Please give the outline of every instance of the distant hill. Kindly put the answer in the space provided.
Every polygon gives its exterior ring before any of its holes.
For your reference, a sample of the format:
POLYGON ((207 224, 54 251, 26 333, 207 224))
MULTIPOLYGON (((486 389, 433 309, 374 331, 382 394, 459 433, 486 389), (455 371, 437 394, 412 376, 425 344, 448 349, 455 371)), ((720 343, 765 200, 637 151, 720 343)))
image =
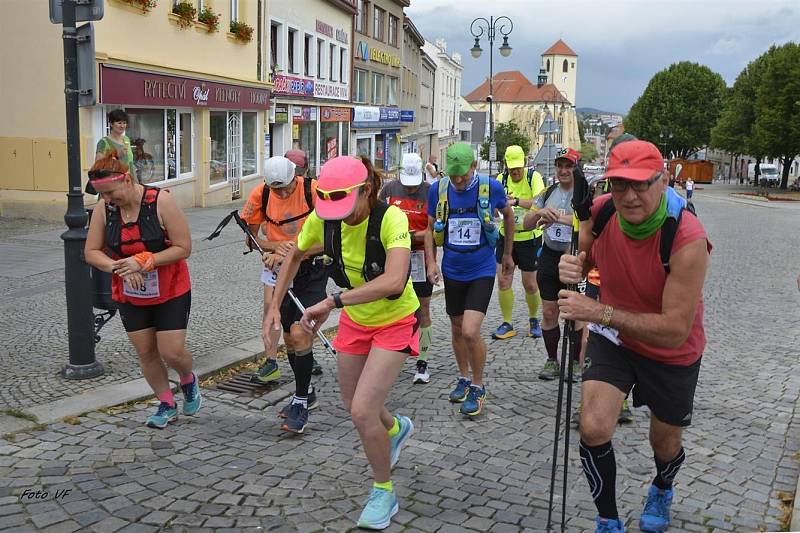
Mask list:
POLYGON ((588 107, 580 107, 576 109, 577 114, 621 114, 613 111, 604 111, 599 109, 588 107))

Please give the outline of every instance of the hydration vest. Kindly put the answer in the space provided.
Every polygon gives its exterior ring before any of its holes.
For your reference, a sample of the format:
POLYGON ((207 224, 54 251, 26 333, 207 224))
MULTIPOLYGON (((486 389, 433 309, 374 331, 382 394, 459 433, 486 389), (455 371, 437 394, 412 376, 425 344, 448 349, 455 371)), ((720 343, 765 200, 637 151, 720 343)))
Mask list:
POLYGON ((122 247, 139 242, 143 243, 147 251, 154 253, 160 252, 169 246, 165 233, 158 219, 157 212, 157 201, 160 189, 156 187, 144 186, 144 192, 136 224, 139 230, 139 238, 122 242, 122 232, 123 222, 119 209, 106 204, 106 219, 105 240, 106 248, 110 251, 113 258, 118 259, 126 257, 122 251, 122 247))
POLYGON ((314 206, 311 183, 312 185, 312 178, 308 177, 304 177, 303 182, 304 195, 308 210, 305 212, 296 216, 280 221, 276 221, 270 218, 267 214, 267 208, 270 192, 270 187, 265 184, 262 191, 262 195, 261 204, 264 215, 267 222, 277 226, 281 226, 307 217, 314 209, 314 206))
MULTIPOLYGON (((671 188, 667 188, 667 216, 661 227, 660 246, 660 258, 665 271, 668 275, 670 272, 669 262, 672 248, 679 224, 684 212, 690 212, 694 216, 694 212, 687 207, 686 201, 671 188)), ((598 238, 616 210, 612 199, 610 197, 601 207, 596 216, 593 223, 592 233, 595 239, 598 238)))
MULTIPOLYGON (((477 201, 475 206, 463 208, 453 208, 452 213, 459 214, 476 213, 481 223, 483 233, 489 246, 494 248, 499 237, 499 231, 493 222, 493 215, 490 202, 490 182, 488 176, 479 176, 478 193, 477 201)), ((450 178, 444 175, 438 182, 438 190, 439 196, 436 208, 436 221, 434 225, 434 240, 436 246, 445 246, 445 236, 449 215, 451 211, 448 200, 450 178)), ((481 244, 468 249, 464 249, 448 246, 448 249, 461 253, 469 253, 481 248, 481 244)))
MULTIPOLYGON (((389 206, 386 202, 378 201, 372 209, 369 216, 366 235, 365 254, 364 263, 362 267, 362 277, 368 282, 382 275, 385 271, 386 251, 380 237, 382 221, 389 206)), ((340 288, 353 289, 345 269, 342 251, 341 220, 325 220, 324 225, 324 254, 333 261, 328 267, 328 275, 340 288)), ((399 298, 403 292, 386 297, 392 300, 399 298)))
MULTIPOLYGON (((527 180, 530 188, 533 190, 532 185, 533 175, 535 171, 533 167, 528 168, 527 176, 527 180)), ((509 174, 509 170, 507 168, 502 174, 502 184, 507 193, 507 186, 509 174)))

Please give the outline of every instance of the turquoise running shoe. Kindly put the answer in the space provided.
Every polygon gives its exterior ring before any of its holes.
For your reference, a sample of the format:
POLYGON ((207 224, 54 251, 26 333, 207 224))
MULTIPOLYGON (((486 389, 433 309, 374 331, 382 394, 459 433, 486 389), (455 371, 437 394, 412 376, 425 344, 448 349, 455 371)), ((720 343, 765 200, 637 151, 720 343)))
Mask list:
POLYGON ((165 402, 161 402, 155 414, 150 416, 146 420, 146 425, 152 428, 163 429, 170 423, 175 422, 178 418, 178 414, 176 406, 171 406, 165 402))
POLYGON ((413 424, 410 418, 401 415, 395 417, 400 428, 398 434, 390 438, 390 464, 392 469, 395 466, 399 459, 401 450, 407 440, 413 432, 414 428, 413 424))
POLYGON ((202 404, 202 397, 200 391, 197 375, 193 373, 193 382, 189 384, 181 385, 181 388, 184 396, 183 411, 183 415, 192 416, 198 412, 202 404))
POLYGON ((393 491, 388 491, 373 487, 369 498, 358 520, 357 525, 360 528, 375 530, 381 530, 386 528, 391 524, 391 519, 399 510, 397 499, 393 491))

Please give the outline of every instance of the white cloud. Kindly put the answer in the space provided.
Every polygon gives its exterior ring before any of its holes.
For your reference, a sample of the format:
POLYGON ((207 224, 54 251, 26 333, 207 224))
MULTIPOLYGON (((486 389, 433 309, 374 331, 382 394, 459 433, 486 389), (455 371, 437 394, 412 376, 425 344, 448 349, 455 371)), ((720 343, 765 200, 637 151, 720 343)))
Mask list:
POLYGON ((736 51, 740 48, 740 42, 733 38, 720 38, 710 47, 705 52, 706 54, 715 55, 729 55, 736 51))

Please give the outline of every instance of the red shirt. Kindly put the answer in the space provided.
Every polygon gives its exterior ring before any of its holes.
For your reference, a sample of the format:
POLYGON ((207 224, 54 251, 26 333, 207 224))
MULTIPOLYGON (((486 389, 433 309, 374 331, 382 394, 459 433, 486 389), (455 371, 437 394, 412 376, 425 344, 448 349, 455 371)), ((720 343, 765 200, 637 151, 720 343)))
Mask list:
MULTIPOLYGON (((603 274, 600 302, 621 310, 637 313, 661 313, 663 292, 667 276, 660 258, 660 245, 661 231, 644 240, 635 240, 623 235, 615 212, 591 248, 591 259, 603 274)), ((668 364, 687 366, 697 361, 702 355, 706 342, 703 323, 704 302, 700 295, 688 338, 677 348, 656 347, 630 337, 620 332, 619 337, 625 347, 645 357, 668 364)), ((698 218, 685 212, 677 230, 672 250, 673 255, 685 245, 700 239, 706 240, 709 253, 711 248, 704 229, 698 218)), ((608 193, 595 200, 592 207, 593 219, 605 201, 612 201, 608 193)))

